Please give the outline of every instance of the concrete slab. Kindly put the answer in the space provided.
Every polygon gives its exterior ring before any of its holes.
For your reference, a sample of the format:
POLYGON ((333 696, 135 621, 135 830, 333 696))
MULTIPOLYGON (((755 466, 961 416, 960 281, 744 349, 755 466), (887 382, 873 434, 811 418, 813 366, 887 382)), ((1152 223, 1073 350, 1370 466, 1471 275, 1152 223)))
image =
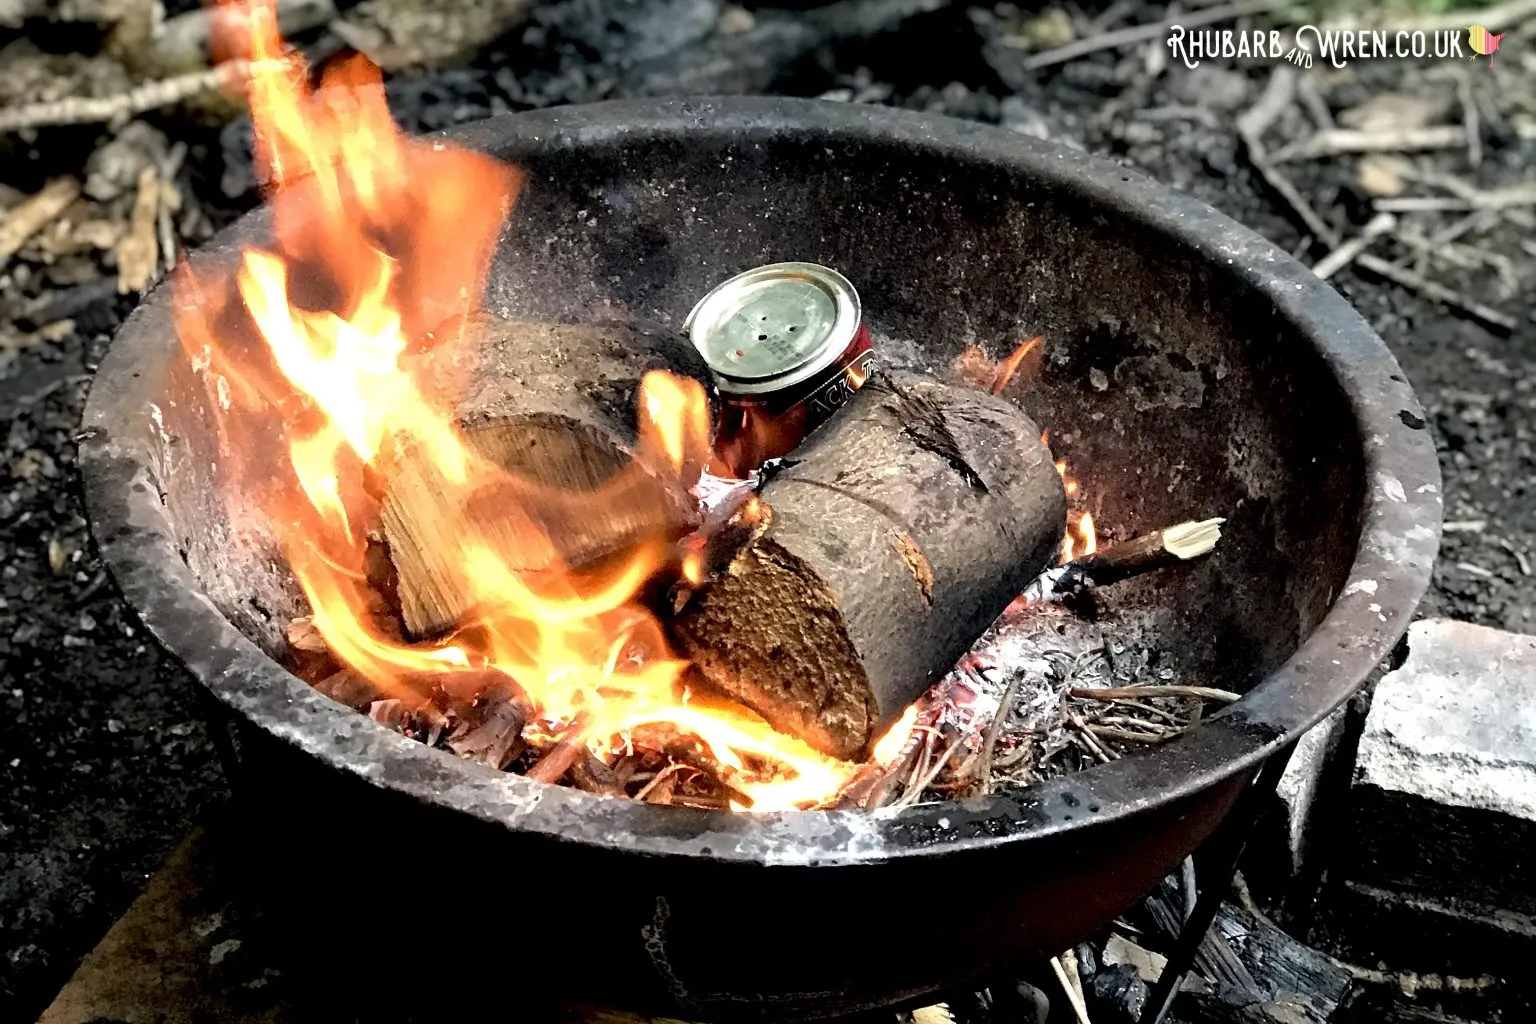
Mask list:
POLYGON ((1410 627, 1406 662, 1378 683, 1360 742, 1353 785, 1353 845, 1345 875, 1349 881, 1414 897, 1465 902, 1519 915, 1536 915, 1536 637, 1446 620, 1425 620, 1410 627))

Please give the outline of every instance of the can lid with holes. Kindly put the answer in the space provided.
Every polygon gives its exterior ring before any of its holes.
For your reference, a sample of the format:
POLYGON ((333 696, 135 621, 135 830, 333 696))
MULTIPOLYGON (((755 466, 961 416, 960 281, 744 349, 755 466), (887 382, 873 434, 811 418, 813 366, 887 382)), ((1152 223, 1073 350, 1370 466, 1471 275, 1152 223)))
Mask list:
POLYGON ((762 266, 730 278, 707 293, 688 315, 684 328, 714 374, 720 391, 743 394, 762 394, 799 384, 835 363, 857 335, 861 313, 858 295, 850 281, 834 270, 811 263, 791 262, 762 266))

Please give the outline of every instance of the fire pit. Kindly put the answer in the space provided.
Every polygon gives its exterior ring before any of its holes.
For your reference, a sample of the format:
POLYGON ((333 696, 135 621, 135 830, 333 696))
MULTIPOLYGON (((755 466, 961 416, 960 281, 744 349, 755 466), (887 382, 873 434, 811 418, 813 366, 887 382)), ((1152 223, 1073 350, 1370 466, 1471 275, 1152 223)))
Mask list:
MULTIPOLYGON (((1119 586, 1114 622, 1158 638, 1183 672, 1245 695, 1169 744, 1026 789, 896 810, 729 814, 608 799, 491 770, 411 741, 323 697, 280 667, 286 625, 304 610, 285 563, 258 525, 231 517, 220 496, 229 476, 207 390, 175 334, 170 291, 158 289, 124 326, 92 389, 80 447, 94 532, 125 593, 157 637, 205 686, 252 839, 249 866, 338 989, 378 988, 403 953, 422 990, 449 992, 454 1012, 571 997, 710 1020, 805 1020, 916 1000, 1072 944, 1134 902, 1214 830, 1263 762, 1347 698, 1402 634, 1427 583, 1439 533, 1438 469, 1419 407, 1390 354, 1350 306, 1291 258, 1211 210, 1114 165, 976 125, 843 104, 745 99, 596 105, 494 119, 452 133, 452 139, 521 166, 529 180, 492 266, 486 306, 523 320, 582 321, 613 311, 680 324, 697 298, 729 274, 767 262, 805 260, 836 267, 857 284, 883 362, 935 372, 976 344, 999 356, 1031 334, 1051 339, 1038 372, 1006 393, 1052 431, 1101 524, 1127 536, 1204 514, 1226 517, 1220 556, 1119 586), (576 973, 579 987, 556 992, 541 979, 576 973)), ((258 212, 210 243, 193 265, 226 268, 270 227, 258 212)))

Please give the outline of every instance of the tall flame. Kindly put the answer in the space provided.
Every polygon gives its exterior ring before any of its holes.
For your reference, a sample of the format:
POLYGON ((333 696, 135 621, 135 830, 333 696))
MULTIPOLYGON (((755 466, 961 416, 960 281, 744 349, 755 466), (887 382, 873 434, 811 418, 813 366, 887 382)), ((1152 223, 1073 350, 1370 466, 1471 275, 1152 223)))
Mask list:
MULTIPOLYGON (((1096 527, 1091 511, 1072 511, 1068 513, 1067 525, 1063 538, 1059 563, 1065 564, 1077 558, 1096 553, 1098 544, 1096 527)), ((1069 472, 1067 460, 1055 460, 1054 465, 1062 481, 1065 495, 1072 502, 1081 495, 1081 483, 1069 472)), ((1043 431, 1041 443, 1049 447, 1049 431, 1043 431)))
MULTIPOLYGON (((643 543, 599 580, 556 572, 529 579, 502 562, 466 516, 457 518, 461 577, 477 600, 475 621, 442 642, 409 644, 381 614, 368 580, 368 534, 377 524, 380 490, 396 452, 426 453, 448 489, 449 508, 504 471, 486 462, 464 440, 453 417, 454 396, 439 394, 416 357, 425 349, 474 343, 459 332, 433 338, 433 327, 474 310, 481 298, 492 251, 522 183, 518 171, 486 156, 400 134, 388 113, 378 70, 358 57, 330 67, 312 87, 308 68, 280 40, 272 0, 255 0, 221 24, 235 33, 220 44, 253 59, 248 93, 259 158, 276 186, 271 197, 272 244, 246 247, 230 275, 219 279, 184 266, 176 280, 178 332, 222 413, 218 426, 232 516, 259 514, 273 532, 312 610, 313 622, 335 655, 393 695, 419 704, 434 686, 463 698, 489 666, 511 677, 529 694, 546 736, 580 721, 590 748, 601 755, 620 748, 617 738, 651 725, 694 736, 756 811, 815 805, 835 795, 854 769, 772 729, 744 708, 689 698, 659 624, 636 598, 643 585, 676 554, 661 543, 643 543)), ((686 485, 710 456, 707 404, 700 384, 657 373, 646 376, 639 395, 640 458, 660 459, 686 485)))

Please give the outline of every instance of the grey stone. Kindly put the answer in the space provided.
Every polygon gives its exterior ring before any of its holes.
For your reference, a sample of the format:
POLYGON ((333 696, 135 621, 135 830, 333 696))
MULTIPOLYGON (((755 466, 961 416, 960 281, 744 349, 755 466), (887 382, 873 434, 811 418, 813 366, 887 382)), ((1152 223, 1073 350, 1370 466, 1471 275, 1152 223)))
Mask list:
POLYGON ((1400 669, 1383 677, 1376 690, 1359 745, 1352 793, 1354 844, 1346 878, 1360 884, 1433 899, 1462 901, 1519 914, 1536 914, 1536 637, 1446 620, 1426 620, 1410 627, 1408 658, 1400 669))

